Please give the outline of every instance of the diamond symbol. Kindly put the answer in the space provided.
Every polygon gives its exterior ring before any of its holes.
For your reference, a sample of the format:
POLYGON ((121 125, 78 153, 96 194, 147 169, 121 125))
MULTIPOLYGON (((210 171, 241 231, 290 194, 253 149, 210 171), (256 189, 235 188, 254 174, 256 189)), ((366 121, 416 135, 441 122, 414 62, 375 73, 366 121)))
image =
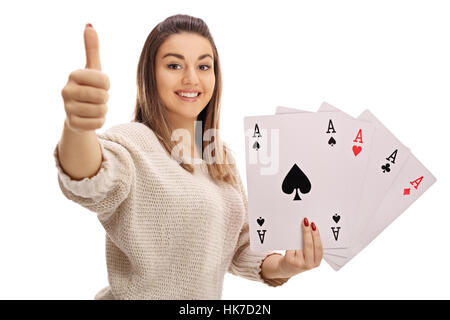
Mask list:
POLYGON ((404 189, 404 191, 403 195, 409 195, 410 193, 410 188, 406 188, 408 189, 404 189))

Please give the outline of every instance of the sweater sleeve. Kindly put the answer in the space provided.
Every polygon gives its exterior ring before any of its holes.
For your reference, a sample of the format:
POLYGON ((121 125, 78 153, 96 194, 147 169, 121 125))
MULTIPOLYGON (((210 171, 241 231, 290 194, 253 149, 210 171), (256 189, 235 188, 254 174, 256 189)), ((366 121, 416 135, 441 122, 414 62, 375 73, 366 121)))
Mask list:
POLYGON ((233 258, 228 271, 232 274, 243 277, 247 279, 262 282, 273 287, 280 286, 289 280, 287 279, 266 279, 261 276, 261 266, 263 262, 268 256, 280 253, 272 252, 255 252, 250 249, 250 241, 248 217, 248 200, 238 171, 234 165, 234 169, 233 172, 237 181, 237 186, 241 195, 245 208, 245 221, 240 233, 233 258))
POLYGON ((90 178, 85 178, 81 180, 73 180, 65 173, 60 164, 58 154, 58 145, 53 152, 58 173, 58 180, 60 188, 65 197, 92 211, 97 213, 99 219, 107 219, 129 195, 131 187, 135 178, 135 168, 130 154, 127 149, 118 143, 106 138, 106 136, 98 136, 99 143, 101 148, 102 158, 101 168, 96 175, 90 178))

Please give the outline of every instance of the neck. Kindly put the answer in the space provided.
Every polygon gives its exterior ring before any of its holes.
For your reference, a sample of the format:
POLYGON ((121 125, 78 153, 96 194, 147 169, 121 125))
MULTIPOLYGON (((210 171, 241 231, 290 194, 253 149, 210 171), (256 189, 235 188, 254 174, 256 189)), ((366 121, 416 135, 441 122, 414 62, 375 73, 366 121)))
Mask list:
POLYGON ((169 119, 172 130, 183 129, 187 131, 188 135, 184 133, 180 132, 178 136, 182 135, 183 137, 181 141, 183 156, 190 158, 202 158, 201 151, 201 147, 197 146, 195 142, 195 135, 196 131, 201 130, 202 127, 196 128, 196 119, 190 119, 182 118, 174 114, 170 114, 169 119))

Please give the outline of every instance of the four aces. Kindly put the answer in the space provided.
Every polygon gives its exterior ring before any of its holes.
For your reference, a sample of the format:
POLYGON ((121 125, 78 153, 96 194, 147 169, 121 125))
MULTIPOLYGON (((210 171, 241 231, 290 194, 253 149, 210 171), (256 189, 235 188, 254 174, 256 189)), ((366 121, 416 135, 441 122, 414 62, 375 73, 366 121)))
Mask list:
POLYGON ((246 158, 250 243, 251 249, 256 251, 275 250, 303 250, 301 222, 306 216, 320 228, 325 260, 337 271, 356 255, 429 187, 437 180, 411 153, 370 111, 366 110, 356 119, 324 102, 316 113, 278 106, 276 115, 245 117, 244 122, 246 141, 246 158), (406 169, 409 174, 408 178, 404 177, 406 169), (416 173, 411 167, 414 162, 416 173))

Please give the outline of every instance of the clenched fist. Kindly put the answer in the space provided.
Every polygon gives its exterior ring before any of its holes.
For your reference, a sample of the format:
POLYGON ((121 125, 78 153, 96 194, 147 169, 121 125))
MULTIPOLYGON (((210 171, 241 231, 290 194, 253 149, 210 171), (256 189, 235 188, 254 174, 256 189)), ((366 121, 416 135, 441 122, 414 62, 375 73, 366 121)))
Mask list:
POLYGON ((73 71, 70 75, 67 83, 61 92, 63 97, 66 115, 65 123, 71 129, 78 132, 94 130, 101 128, 104 124, 107 111, 108 91, 110 87, 110 82, 108 76, 101 71, 101 65, 99 51, 99 43, 97 33, 89 23, 85 28, 84 33, 84 39, 86 55, 86 68, 73 71))

